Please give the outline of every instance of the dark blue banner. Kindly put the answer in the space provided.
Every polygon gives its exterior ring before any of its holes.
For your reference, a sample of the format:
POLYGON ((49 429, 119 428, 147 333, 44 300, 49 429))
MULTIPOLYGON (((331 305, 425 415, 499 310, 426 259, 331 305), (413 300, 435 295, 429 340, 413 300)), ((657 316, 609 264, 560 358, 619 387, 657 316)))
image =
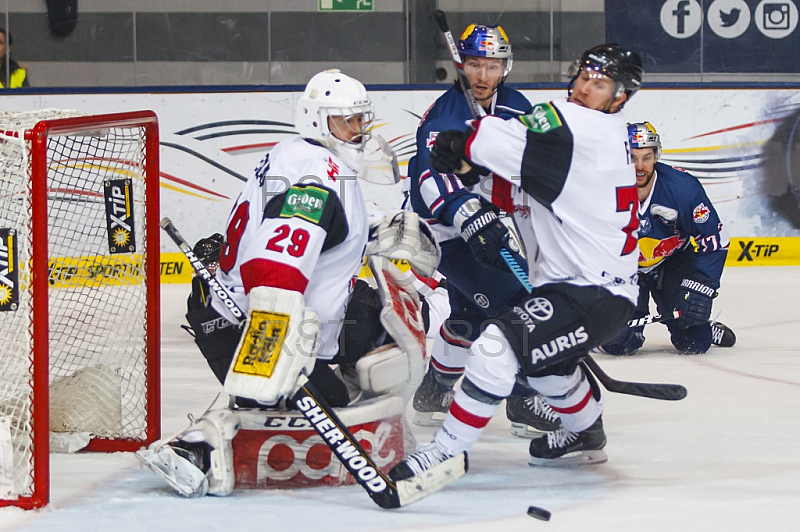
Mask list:
POLYGON ((736 73, 743 72, 766 73, 800 73, 800 33, 796 0, 652 0, 645 2, 631 2, 627 0, 605 0, 606 40, 616 42, 639 53, 643 60, 646 73, 736 73))

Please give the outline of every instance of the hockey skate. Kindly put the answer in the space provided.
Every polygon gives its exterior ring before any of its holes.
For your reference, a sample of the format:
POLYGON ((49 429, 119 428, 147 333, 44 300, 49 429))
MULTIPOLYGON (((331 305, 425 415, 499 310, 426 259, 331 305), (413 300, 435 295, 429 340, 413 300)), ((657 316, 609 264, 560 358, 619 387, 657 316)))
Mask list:
POLYGON ((438 426, 442 424, 452 402, 454 394, 454 389, 450 386, 437 382, 435 372, 432 368, 425 375, 421 384, 414 394, 412 406, 414 410, 413 423, 419 426, 438 426))
POLYGON ((607 461, 607 456, 603 450, 607 440, 603 429, 602 418, 598 418, 590 427, 578 433, 571 432, 562 426, 559 430, 544 435, 531 441, 529 450, 531 457, 528 463, 533 466, 547 466, 554 467, 599 464, 607 461))
POLYGON ((731 347, 735 345, 736 341, 736 336, 730 328, 719 322, 715 321, 711 323, 712 337, 712 344, 721 347, 731 347))
POLYGON ((138 451, 135 456, 145 465, 163 479, 181 495, 190 498, 201 497, 207 494, 221 496, 229 495, 233 489, 235 481, 231 441, 238 431, 239 427, 238 416, 228 408, 209 412, 185 431, 173 438, 162 439, 150 445, 147 449, 138 451))
POLYGON ((506 415, 511 424, 510 431, 512 435, 522 438, 532 438, 538 436, 543 432, 557 431, 562 425, 557 413, 551 408, 542 395, 532 391, 526 395, 513 394, 506 399, 506 415))

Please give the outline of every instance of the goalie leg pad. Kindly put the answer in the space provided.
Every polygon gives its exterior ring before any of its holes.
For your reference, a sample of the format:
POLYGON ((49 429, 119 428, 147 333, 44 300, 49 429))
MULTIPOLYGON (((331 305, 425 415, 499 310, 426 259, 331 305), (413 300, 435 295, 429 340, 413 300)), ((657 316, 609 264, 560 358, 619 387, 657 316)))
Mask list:
POLYGON ((356 369, 359 387, 362 391, 372 394, 383 394, 397 392, 409 381, 411 364, 409 354, 395 345, 373 351, 360 359, 356 364, 356 369))
POLYGON ((209 476, 208 495, 227 496, 232 492, 235 482, 233 451, 231 442, 240 428, 240 422, 236 413, 228 409, 218 409, 210 412, 203 417, 203 435, 206 442, 211 446, 209 476))
POLYGON ((266 404, 275 404, 283 397, 290 397, 298 388, 298 377, 311 374, 315 363, 318 333, 321 326, 317 314, 306 308, 303 295, 294 291, 260 286, 251 290, 249 298, 250 311, 236 353, 226 376, 224 390, 231 395, 250 398, 266 404))

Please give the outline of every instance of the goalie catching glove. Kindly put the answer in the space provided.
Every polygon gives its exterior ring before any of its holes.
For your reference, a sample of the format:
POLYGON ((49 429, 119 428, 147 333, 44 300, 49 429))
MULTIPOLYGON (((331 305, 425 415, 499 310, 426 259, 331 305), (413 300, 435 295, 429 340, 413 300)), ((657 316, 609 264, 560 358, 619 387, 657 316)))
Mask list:
POLYGON ((249 295, 249 314, 239 343, 225 380, 224 389, 227 394, 253 399, 264 404, 274 405, 282 398, 290 398, 299 388, 314 368, 317 348, 317 337, 321 324, 316 313, 305 307, 304 296, 299 292, 271 287, 258 286, 252 289, 249 295))
POLYGON ((406 260, 413 271, 421 277, 433 277, 441 257, 441 251, 438 243, 427 223, 414 212, 399 210, 388 214, 380 218, 375 209, 379 208, 376 204, 369 216, 375 221, 371 223, 370 240, 366 252, 367 257, 373 255, 396 260, 406 260))

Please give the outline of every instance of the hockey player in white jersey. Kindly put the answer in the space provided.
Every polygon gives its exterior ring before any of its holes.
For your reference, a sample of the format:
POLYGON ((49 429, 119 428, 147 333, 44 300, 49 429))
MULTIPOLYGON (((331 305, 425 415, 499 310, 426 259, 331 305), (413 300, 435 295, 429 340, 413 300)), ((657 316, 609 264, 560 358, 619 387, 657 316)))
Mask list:
MULTIPOLYGON (((242 330, 232 324, 240 321, 220 299, 213 296, 208 307, 201 297, 191 297, 188 319, 195 334, 195 340, 218 379, 239 406, 275 405, 282 399, 290 399, 306 378, 330 406, 345 406, 350 400, 349 388, 330 365, 354 368, 358 358, 388 335, 382 328, 353 334, 349 343, 342 331, 348 307, 360 293, 369 298, 373 291, 358 279, 370 231, 365 203, 356 178, 373 118, 373 105, 362 83, 333 69, 314 75, 297 104, 296 127, 301 135, 278 143, 263 159, 232 207, 218 260, 217 281, 226 288, 235 304, 249 316, 242 330)), ((176 437, 165 438, 138 454, 139 459, 185 496, 228 495, 234 487, 234 476, 231 441, 238 429, 236 413, 227 409, 210 411, 192 427, 176 437)), ((428 274, 434 272, 439 255, 433 254, 428 274)), ((371 316, 379 327, 380 304, 371 316)))
POLYGON ((624 117, 618 112, 640 87, 643 70, 638 55, 615 44, 603 44, 586 51, 572 66, 568 99, 534 105, 531 114, 506 121, 490 115, 475 123, 473 131, 440 132, 431 157, 437 171, 469 176, 469 166, 485 167, 513 184, 514 203, 530 209, 529 222, 520 229, 529 253, 532 293, 520 300, 496 325, 489 325, 472 346, 464 380, 435 439, 394 467, 390 474, 396 481, 420 474, 471 448, 503 399, 510 393, 520 370, 533 388, 540 391, 558 414, 564 427, 530 442, 531 465, 596 463, 606 461, 600 390, 580 363, 588 350, 615 336, 632 314, 637 296, 637 197, 635 175, 624 117))

